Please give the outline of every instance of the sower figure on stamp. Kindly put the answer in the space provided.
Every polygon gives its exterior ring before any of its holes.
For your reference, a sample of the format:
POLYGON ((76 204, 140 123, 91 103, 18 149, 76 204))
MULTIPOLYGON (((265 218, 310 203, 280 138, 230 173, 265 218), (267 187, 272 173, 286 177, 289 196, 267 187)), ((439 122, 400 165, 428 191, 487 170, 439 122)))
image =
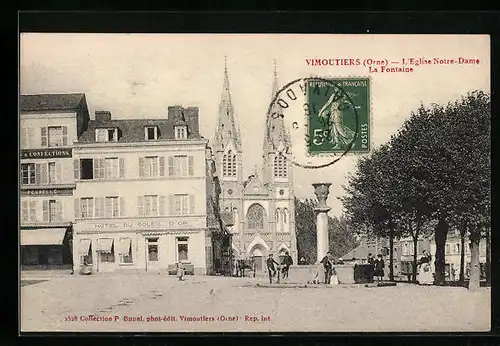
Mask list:
POLYGON ((269 279, 270 283, 272 283, 272 279, 275 275, 276 277, 276 269, 274 265, 275 263, 278 267, 279 265, 279 263, 274 260, 273 255, 274 254, 269 254, 269 256, 267 260, 266 261, 268 271, 269 279))
POLYGON ((322 263, 325 271, 325 284, 329 284, 332 274, 332 269, 333 267, 331 253, 329 252, 327 252, 326 256, 319 262, 322 263))

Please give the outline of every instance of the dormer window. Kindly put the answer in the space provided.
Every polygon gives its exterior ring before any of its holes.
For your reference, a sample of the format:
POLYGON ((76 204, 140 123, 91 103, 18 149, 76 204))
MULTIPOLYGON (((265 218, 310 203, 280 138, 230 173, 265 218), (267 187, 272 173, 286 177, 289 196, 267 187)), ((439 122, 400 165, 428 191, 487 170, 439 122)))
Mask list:
POLYGON ((98 128, 100 129, 96 129, 95 136, 96 134, 96 142, 107 142, 114 141, 114 142, 118 141, 118 128, 98 128))
POLYGON ((157 140, 158 138, 158 127, 156 126, 149 126, 144 128, 145 136, 145 140, 157 140))
POLYGON ((183 125, 181 126, 174 126, 174 131, 175 139, 187 139, 187 126, 183 125))

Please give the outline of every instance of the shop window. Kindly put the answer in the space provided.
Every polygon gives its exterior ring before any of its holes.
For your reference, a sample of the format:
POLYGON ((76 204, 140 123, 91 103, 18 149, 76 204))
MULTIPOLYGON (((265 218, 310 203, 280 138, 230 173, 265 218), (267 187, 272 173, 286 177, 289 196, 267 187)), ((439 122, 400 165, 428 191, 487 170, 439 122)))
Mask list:
POLYGON ((177 240, 177 254, 178 262, 183 262, 188 261, 188 238, 186 237, 178 237, 177 240))
POLYGON ((113 250, 113 248, 111 252, 100 252, 100 261, 104 263, 104 262, 111 263, 115 262, 115 255, 113 250))
POLYGON ((119 252, 119 256, 120 264, 131 264, 133 263, 132 254, 132 243, 130 238, 121 238, 119 244, 120 247, 119 252))
POLYGON ((58 247, 50 247, 48 250, 47 257, 49 266, 50 265, 55 265, 62 264, 62 249, 59 245, 58 247))
POLYGON ((87 265, 92 265, 93 263, 92 249, 92 245, 90 244, 88 253, 85 255, 81 256, 81 263, 87 265))
POLYGON ((28 265, 34 265, 38 264, 38 251, 37 247, 31 246, 24 246, 23 249, 23 264, 28 265))
POLYGON ((147 245, 148 257, 148 261, 154 262, 158 261, 158 238, 148 238, 147 240, 148 244, 147 245))

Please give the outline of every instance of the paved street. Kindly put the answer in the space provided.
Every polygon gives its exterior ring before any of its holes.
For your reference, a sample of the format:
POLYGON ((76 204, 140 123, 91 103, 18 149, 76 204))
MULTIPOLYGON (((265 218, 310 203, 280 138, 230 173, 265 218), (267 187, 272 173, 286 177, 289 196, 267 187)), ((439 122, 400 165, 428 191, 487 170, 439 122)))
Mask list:
POLYGON ((264 279, 188 276, 186 281, 180 282, 173 277, 149 275, 112 275, 53 278, 21 287, 21 331, 105 331, 151 332, 210 331, 326 331, 337 332, 360 331, 488 331, 490 327, 490 289, 482 288, 476 292, 470 292, 463 288, 453 287, 423 287, 407 284, 399 284, 395 287, 368 288, 356 285, 310 288, 277 288, 255 287, 256 282, 265 283, 264 279), (194 317, 200 321, 183 321, 181 316, 194 317), (112 319, 109 321, 95 321, 96 317, 112 319))

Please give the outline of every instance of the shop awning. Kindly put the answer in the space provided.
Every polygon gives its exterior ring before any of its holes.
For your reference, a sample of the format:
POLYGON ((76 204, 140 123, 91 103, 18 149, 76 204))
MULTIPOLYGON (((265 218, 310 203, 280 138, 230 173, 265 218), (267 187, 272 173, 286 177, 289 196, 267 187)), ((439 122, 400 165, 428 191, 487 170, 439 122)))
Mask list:
POLYGON ((80 241, 79 248, 79 252, 80 256, 84 256, 88 255, 91 243, 91 239, 81 239, 80 241))
POLYGON ((131 239, 127 238, 123 238, 125 239, 120 239, 120 240, 117 245, 116 250, 117 253, 120 254, 126 255, 130 253, 129 252, 131 244, 131 239))
POLYGON ((21 245, 62 245, 66 232, 66 228, 56 228, 52 229, 48 229, 26 230, 21 230, 21 245))
POLYGON ((102 238, 97 240, 96 251, 101 252, 106 252, 111 253, 113 244, 113 239, 111 238, 102 238))

